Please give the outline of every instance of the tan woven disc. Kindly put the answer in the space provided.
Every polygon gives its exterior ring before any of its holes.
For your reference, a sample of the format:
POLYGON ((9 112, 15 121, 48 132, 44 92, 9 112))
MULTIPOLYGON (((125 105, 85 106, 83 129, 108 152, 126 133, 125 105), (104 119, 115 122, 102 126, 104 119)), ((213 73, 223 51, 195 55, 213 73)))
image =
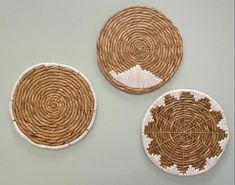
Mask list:
POLYGON ((212 99, 207 95, 198 91, 190 90, 177 90, 168 92, 157 99, 148 110, 144 118, 142 126, 142 139, 145 151, 150 160, 160 168, 169 173, 181 176, 187 176, 196 175, 207 171, 216 163, 224 151, 228 141, 229 134, 225 116, 220 106, 212 99))
POLYGON ((11 112, 14 123, 18 132, 27 140, 32 144, 43 148, 56 149, 67 147, 81 139, 88 131, 91 127, 95 118, 96 108, 96 100, 94 92, 89 82, 86 77, 75 69, 67 66, 56 64, 42 64, 35 66, 25 72, 17 82, 13 90, 11 102, 11 112))
POLYGON ((121 10, 109 18, 102 28, 97 43, 97 55, 98 65, 103 74, 109 82, 110 82, 116 87, 127 92, 139 94, 154 90, 160 87, 168 81, 173 76, 182 60, 183 52, 183 42, 178 30, 169 19, 160 12, 152 8, 138 6, 134 6, 121 10))

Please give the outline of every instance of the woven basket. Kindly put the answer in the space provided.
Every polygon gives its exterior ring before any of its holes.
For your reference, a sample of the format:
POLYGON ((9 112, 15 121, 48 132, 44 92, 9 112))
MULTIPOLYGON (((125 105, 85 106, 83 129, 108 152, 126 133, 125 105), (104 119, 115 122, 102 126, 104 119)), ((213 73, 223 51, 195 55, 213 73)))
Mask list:
POLYGON ((17 81, 13 90, 10 105, 10 109, 14 125, 20 135, 32 144, 42 148, 55 149, 65 148, 75 143, 85 136, 92 125, 94 121, 96 113, 96 97, 91 85, 86 77, 76 69, 63 65, 48 63, 50 64, 40 64, 31 68, 24 72, 18 81, 17 81))
POLYGON ((121 10, 109 18, 102 28, 97 43, 97 59, 99 68, 108 81, 110 82, 116 87, 127 92, 139 94, 154 90, 160 87, 168 81, 173 76, 182 60, 183 52, 183 42, 178 30, 168 18, 160 12, 152 8, 138 6, 134 6, 121 10))
POLYGON ((157 99, 148 110, 143 120, 142 129, 142 139, 145 151, 150 160, 160 168, 171 174, 182 176, 188 176, 200 174, 210 169, 218 160, 224 151, 229 138, 229 134, 225 116, 220 106, 206 94, 197 91, 189 90, 177 90, 168 92, 157 99))

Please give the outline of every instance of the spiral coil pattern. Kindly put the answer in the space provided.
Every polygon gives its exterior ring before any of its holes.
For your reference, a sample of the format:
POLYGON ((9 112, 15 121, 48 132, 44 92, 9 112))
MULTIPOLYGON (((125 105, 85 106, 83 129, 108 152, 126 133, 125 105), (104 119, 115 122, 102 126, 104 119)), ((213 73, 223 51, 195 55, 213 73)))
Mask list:
POLYGON ((177 175, 195 175, 206 171, 214 165, 223 152, 228 140, 228 130, 223 112, 218 104, 207 96, 201 93, 187 90, 188 91, 175 91, 164 95, 155 101, 155 102, 151 107, 145 117, 142 129, 142 136, 146 152, 150 159, 159 167, 167 172, 177 175))
POLYGON ((178 30, 169 19, 165 17, 162 13, 152 8, 138 6, 134 6, 121 10, 109 18, 102 28, 97 43, 97 58, 99 67, 102 72, 108 81, 112 83, 116 87, 131 93, 145 93, 157 89, 167 82, 173 75, 176 71, 182 59, 183 53, 183 42, 178 30), (141 71, 134 70, 136 66, 140 67, 141 71), (154 77, 147 77, 149 73, 154 77), (115 77, 114 73, 119 76, 115 77), (133 84, 134 80, 138 81, 133 84))
POLYGON ((94 93, 87 79, 79 72, 69 67, 55 64, 42 64, 32 68, 23 74, 17 83, 13 92, 11 103, 12 114, 14 123, 21 135, 33 144, 34 144, 40 147, 54 149, 66 147, 74 143, 84 136, 92 125, 96 110, 96 101, 94 93))

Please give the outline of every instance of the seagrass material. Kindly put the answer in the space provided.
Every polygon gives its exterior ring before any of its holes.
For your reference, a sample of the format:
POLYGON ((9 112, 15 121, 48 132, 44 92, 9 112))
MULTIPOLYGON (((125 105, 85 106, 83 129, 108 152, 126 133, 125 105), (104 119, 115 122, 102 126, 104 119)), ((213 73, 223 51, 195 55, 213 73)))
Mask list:
POLYGON ((109 18, 102 28, 97 43, 97 57, 98 65, 105 78, 116 87, 127 92, 138 94, 145 93, 157 89, 167 82, 173 75, 181 62, 183 54, 183 41, 178 30, 168 18, 160 12, 152 8, 140 6, 133 6, 119 11, 109 18))
POLYGON ((229 136, 229 134, 225 116, 220 106, 212 99, 207 95, 198 91, 188 90, 177 90, 166 93, 157 99, 148 110, 144 118, 142 126, 142 138, 145 151, 147 155, 155 165, 167 172, 175 175, 186 176, 196 175, 207 171, 215 164, 222 154, 225 149, 229 136))
POLYGON ((91 127, 95 118, 96 108, 96 98, 93 90, 87 78, 81 73, 75 69, 64 65, 54 64, 39 64, 26 71, 17 82, 12 92, 11 105, 11 110, 13 121, 18 132, 27 140, 32 144, 43 148, 56 149, 67 147, 81 139, 88 131, 91 127))

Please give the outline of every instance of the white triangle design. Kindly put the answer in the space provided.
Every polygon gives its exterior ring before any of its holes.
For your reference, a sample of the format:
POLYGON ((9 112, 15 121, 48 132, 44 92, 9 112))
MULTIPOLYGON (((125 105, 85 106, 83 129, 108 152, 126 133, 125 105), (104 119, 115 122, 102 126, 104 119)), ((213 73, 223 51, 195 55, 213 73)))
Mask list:
POLYGON ((163 81, 163 80, 158 77, 157 77, 152 73, 146 70, 144 70, 139 66, 141 65, 136 65, 128 70, 120 73, 117 73, 114 71, 113 70, 109 72, 113 78, 114 78, 118 81, 128 86, 128 87, 137 88, 147 88, 152 87, 158 84, 163 81))

